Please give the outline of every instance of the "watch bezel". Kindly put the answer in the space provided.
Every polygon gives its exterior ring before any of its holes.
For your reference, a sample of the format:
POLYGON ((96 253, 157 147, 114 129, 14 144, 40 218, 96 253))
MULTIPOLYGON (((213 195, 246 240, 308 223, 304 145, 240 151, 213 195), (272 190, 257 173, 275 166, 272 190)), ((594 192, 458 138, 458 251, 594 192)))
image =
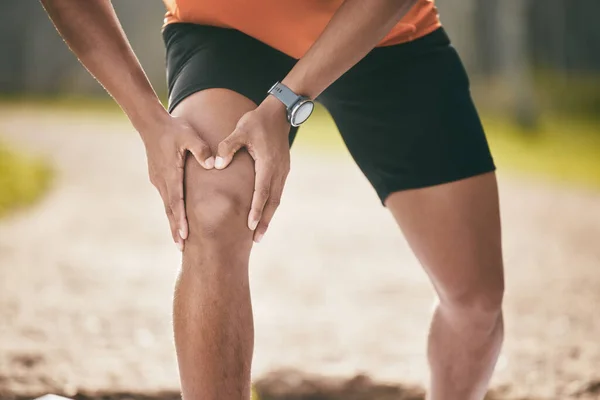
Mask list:
POLYGON ((301 97, 291 108, 288 114, 289 121, 292 126, 297 127, 308 120, 308 119, 312 114, 314 110, 314 102, 309 98, 305 97, 301 97), (311 104, 311 108, 310 112, 304 120, 297 123, 293 120, 295 116, 302 107, 307 104, 311 104))

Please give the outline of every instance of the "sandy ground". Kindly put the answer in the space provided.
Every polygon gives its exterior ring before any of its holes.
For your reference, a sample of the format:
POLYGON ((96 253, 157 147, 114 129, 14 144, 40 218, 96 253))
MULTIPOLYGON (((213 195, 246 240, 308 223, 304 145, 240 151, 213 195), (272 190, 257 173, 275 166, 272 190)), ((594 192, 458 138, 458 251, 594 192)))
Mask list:
MULTIPOLYGON (((137 392, 176 391, 178 383, 170 323, 171 291, 180 256, 170 239, 160 200, 148 181, 143 146, 125 120, 114 116, 14 108, 0 110, 0 128, 3 138, 50 157, 58 172, 54 190, 36 207, 0 221, 0 397, 7 398, 54 391, 71 394, 82 391, 137 392)), ((425 337, 433 296, 427 280, 386 210, 380 207, 373 191, 346 155, 329 156, 309 151, 300 144, 293 151, 292 171, 282 205, 270 231, 252 255, 251 274, 256 330, 255 380, 267 382, 272 371, 291 368, 317 375, 347 378, 363 373, 378 381, 421 386, 426 379, 425 337)), ((567 399, 600 397, 600 194, 517 179, 500 174, 507 281, 506 314, 507 340, 492 384, 499 398, 567 399)), ((293 386, 301 381, 287 374, 282 380, 293 386)))

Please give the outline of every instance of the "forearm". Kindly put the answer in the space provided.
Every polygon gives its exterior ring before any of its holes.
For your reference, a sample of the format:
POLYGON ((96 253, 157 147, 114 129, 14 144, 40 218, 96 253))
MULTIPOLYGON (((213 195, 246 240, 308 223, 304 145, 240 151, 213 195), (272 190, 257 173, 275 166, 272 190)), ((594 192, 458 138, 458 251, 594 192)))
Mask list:
POLYGON ((86 68, 104 87, 117 102, 128 116, 135 128, 143 134, 145 127, 169 116, 150 84, 125 35, 109 0, 41 0, 57 29, 68 45, 86 68))
POLYGON ((412 7, 417 2, 414 0, 346 0, 335 14, 321 35, 313 45, 294 67, 282 82, 297 93, 315 98, 330 85, 371 51, 403 17, 412 7))

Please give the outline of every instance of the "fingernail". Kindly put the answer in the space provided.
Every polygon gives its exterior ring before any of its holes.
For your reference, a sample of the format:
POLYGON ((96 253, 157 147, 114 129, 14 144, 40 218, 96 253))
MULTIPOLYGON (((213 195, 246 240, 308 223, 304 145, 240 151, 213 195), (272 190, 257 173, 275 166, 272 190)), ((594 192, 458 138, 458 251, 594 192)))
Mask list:
POLYGON ((205 164, 205 168, 210 169, 212 169, 215 165, 215 161, 214 157, 210 156, 212 157, 207 158, 204 162, 205 164))
POLYGON ((179 236, 182 237, 180 238, 185 240, 186 238, 184 235, 184 233, 182 229, 179 229, 179 236))
POLYGON ((263 233, 258 233, 255 238, 255 242, 258 243, 261 241, 264 235, 263 233))
POLYGON ((218 169, 222 168, 224 165, 224 159, 220 157, 216 157, 215 161, 214 166, 218 169))
POLYGON ((258 221, 254 220, 255 221, 250 221, 249 226, 250 230, 254 231, 256 228, 258 224, 258 221))
POLYGON ((184 246, 183 248, 183 243, 181 242, 177 242, 176 244, 178 249, 179 249, 180 252, 183 252, 184 246))

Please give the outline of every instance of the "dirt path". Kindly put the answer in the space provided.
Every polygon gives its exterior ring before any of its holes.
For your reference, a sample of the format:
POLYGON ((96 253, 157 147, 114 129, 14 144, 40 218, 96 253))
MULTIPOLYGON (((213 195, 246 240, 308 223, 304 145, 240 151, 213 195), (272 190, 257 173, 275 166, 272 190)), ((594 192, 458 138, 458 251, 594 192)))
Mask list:
MULTIPOLYGON (((170 239, 160 200, 146 177, 145 157, 140 140, 123 119, 105 115, 69 114, 31 109, 0 109, 0 132, 13 142, 49 156, 59 172, 55 188, 39 206, 0 222, 0 392, 18 394, 49 391, 108 390, 177 390, 177 379, 170 323, 171 290, 180 256, 170 239)), ((290 367, 313 373, 349 377, 364 371, 377 380, 417 384, 425 380, 424 342, 433 292, 387 212, 379 206, 373 192, 347 156, 324 157, 299 146, 293 150, 293 167, 282 206, 268 235, 252 256, 251 278, 257 330, 254 375, 258 379, 277 369, 290 367)), ((530 397, 548 399, 576 398, 579 391, 592 399, 600 396, 600 195, 512 179, 500 175, 508 288, 506 303, 507 341, 493 385, 506 398, 530 397)))

